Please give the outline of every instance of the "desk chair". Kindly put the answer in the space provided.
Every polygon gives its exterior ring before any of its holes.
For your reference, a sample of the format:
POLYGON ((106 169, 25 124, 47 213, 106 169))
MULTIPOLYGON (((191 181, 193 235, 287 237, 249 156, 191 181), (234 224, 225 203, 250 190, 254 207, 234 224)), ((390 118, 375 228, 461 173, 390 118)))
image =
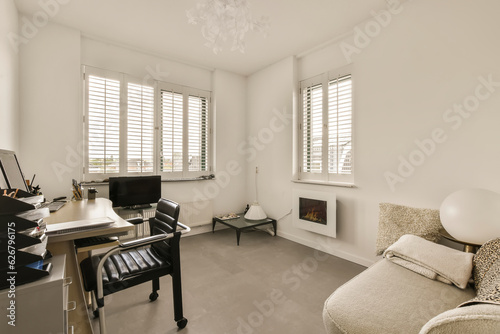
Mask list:
POLYGON ((150 301, 154 301, 158 298, 159 280, 161 276, 168 275, 172 276, 174 319, 181 330, 187 323, 187 319, 183 317, 181 282, 180 255, 179 246, 181 234, 189 232, 190 228, 178 222, 179 207, 177 203, 162 198, 158 203, 154 218, 149 219, 151 236, 127 242, 121 243, 103 255, 96 255, 84 260, 80 264, 85 290, 92 293, 93 306, 98 306, 94 310, 94 315, 99 318, 100 334, 106 334, 104 307, 104 296, 123 290, 148 281, 152 281, 152 292, 149 297, 150 301), (177 230, 177 226, 183 228, 182 232, 177 230))
MULTIPOLYGON (((84 259, 92 256, 92 251, 104 248, 108 248, 116 246, 120 244, 118 237, 114 236, 109 237, 107 236, 94 236, 80 239, 76 239, 74 242, 79 262, 84 259)), ((138 226, 144 224, 144 219, 141 217, 130 218, 125 220, 135 226, 135 234, 134 238, 137 239, 138 237, 138 226)), ((91 303, 93 299, 91 292, 87 292, 86 298, 87 300, 87 304, 89 307, 93 304, 91 303)), ((94 313, 97 317, 99 312, 95 309, 94 313)))

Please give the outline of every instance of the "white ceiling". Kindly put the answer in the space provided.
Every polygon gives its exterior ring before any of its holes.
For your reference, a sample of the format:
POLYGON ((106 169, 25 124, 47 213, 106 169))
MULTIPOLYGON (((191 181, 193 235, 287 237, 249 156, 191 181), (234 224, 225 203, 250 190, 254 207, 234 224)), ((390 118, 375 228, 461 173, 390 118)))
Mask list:
POLYGON ((230 41, 223 45, 223 51, 215 55, 206 45, 200 30, 201 26, 189 24, 186 15, 186 10, 194 8, 200 0, 57 0, 50 1, 15 0, 18 10, 30 20, 37 12, 43 11, 41 3, 61 3, 51 16, 53 22, 79 30, 85 35, 128 46, 171 59, 210 68, 217 68, 244 75, 248 75, 288 56, 299 54, 348 32, 356 25, 370 17, 373 10, 377 11, 387 7, 386 0, 250 0, 253 17, 268 16, 270 20, 269 36, 265 38, 260 32, 249 32, 246 37, 246 52, 230 51, 231 45, 230 41))

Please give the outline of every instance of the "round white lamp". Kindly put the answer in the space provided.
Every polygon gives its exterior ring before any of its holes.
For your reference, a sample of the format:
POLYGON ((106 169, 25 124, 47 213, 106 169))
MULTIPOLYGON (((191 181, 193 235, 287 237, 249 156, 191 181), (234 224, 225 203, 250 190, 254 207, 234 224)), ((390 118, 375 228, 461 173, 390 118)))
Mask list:
POLYGON ((455 239, 465 241, 472 244, 482 245, 487 241, 495 238, 500 237, 500 194, 495 192, 483 189, 463 189, 450 194, 442 203, 440 209, 440 216, 441 222, 446 231, 455 239))

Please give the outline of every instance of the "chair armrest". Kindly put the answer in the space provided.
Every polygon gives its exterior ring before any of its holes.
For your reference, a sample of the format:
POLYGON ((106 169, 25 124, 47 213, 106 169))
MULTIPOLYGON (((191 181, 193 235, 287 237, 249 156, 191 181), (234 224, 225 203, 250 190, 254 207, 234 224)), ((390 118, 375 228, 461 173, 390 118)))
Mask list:
POLYGON ((178 221, 177 224, 179 226, 184 230, 180 231, 182 233, 180 234, 185 234, 191 231, 191 228, 189 226, 185 225, 178 221))
POLYGON ((155 235, 138 239, 122 243, 120 243, 118 247, 121 249, 119 250, 124 250, 138 247, 143 246, 150 244, 168 239, 173 237, 173 235, 171 234, 157 234, 159 235, 155 235))
POLYGON ((143 217, 136 217, 132 218, 126 219, 126 221, 134 225, 138 225, 144 223, 144 221, 143 217))

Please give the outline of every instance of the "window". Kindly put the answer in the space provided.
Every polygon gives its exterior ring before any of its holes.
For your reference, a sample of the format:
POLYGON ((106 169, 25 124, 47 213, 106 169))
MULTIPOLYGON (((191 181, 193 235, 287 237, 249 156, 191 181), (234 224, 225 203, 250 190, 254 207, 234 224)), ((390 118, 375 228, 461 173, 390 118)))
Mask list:
POLYGON ((161 93, 161 144, 160 153, 161 161, 160 168, 162 172, 182 172, 183 168, 183 151, 184 147, 183 138, 183 122, 184 118, 183 113, 184 104, 183 99, 183 94, 178 92, 162 90, 161 93))
POLYGON ((127 75, 88 67, 84 67, 85 97, 85 131, 86 155, 84 175, 86 181, 106 178, 115 175, 163 174, 167 178, 189 178, 205 175, 211 171, 210 160, 211 144, 210 117, 210 92, 156 81, 155 87, 141 84, 127 75))
POLYGON ((160 167, 160 171, 171 173, 175 175, 181 172, 187 172, 194 176, 202 175, 209 171, 209 139, 210 135, 209 126, 209 105, 210 95, 206 92, 195 90, 185 87, 178 87, 170 85, 160 84, 160 115, 161 120, 160 125, 161 132, 160 139, 160 154, 161 160, 160 167))
POLYGON ((120 151, 119 147, 120 127, 120 81, 104 77, 89 75, 87 88, 88 108, 87 120, 88 124, 88 173, 110 174, 119 173, 119 167, 120 151))
POLYGON ((208 105, 208 98, 204 96, 199 96, 189 95, 188 108, 188 138, 189 136, 188 145, 189 170, 194 172, 207 171, 208 165, 208 105))
POLYGON ((352 77, 350 73, 335 73, 331 72, 300 82, 301 110, 299 129, 299 149, 299 179, 306 180, 353 183, 352 146, 352 77))
POLYGON ((128 83, 127 98, 127 172, 150 173, 154 173, 154 88, 131 83, 128 83))

